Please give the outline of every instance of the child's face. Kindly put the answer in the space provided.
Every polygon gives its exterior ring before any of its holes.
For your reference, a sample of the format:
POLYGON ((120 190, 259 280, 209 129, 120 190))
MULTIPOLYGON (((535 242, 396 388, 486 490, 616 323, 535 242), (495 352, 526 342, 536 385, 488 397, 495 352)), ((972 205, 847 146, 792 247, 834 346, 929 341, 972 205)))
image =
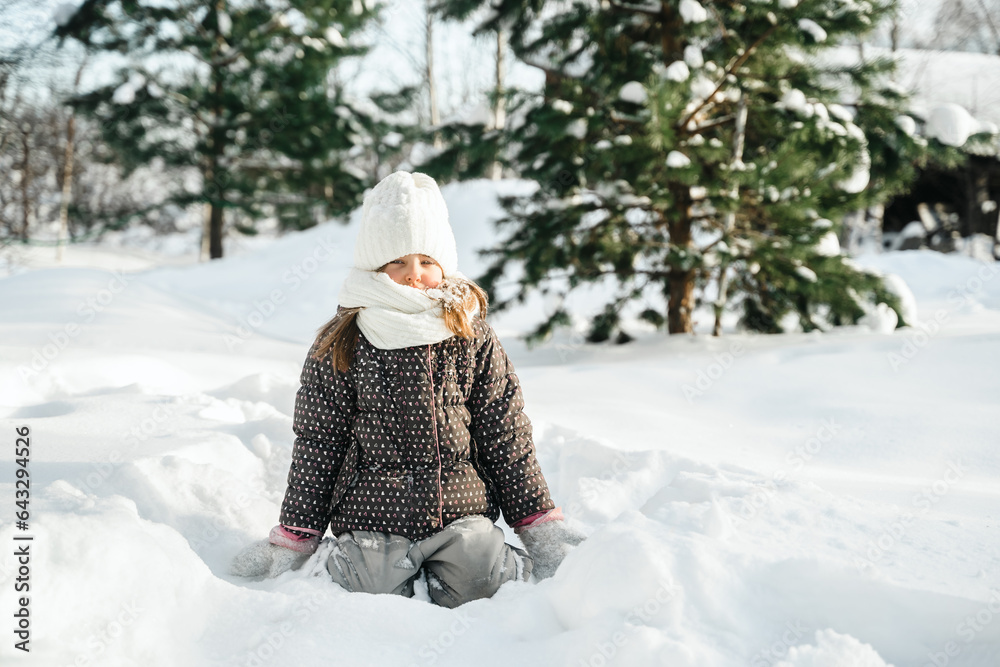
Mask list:
POLYGON ((443 271, 436 261, 429 256, 418 254, 410 254, 391 261, 382 267, 382 271, 387 274, 395 283, 420 289, 429 289, 437 287, 443 279, 443 271))

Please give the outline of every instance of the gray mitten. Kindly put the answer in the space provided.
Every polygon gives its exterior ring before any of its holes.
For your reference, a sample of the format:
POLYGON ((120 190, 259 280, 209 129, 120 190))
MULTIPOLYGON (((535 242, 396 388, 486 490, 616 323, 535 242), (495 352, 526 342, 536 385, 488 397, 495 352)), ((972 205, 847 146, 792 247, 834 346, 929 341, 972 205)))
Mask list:
POLYGON ((532 572, 538 580, 546 579, 552 576, 566 555, 573 548, 586 539, 585 535, 579 531, 566 525, 564 520, 551 520, 527 527, 521 530, 519 536, 534 564, 532 572))
POLYGON ((295 569, 299 567, 309 558, 310 554, 299 552, 271 543, 266 539, 251 544, 234 557, 230 567, 230 573, 241 577, 259 577, 266 576, 270 578, 276 577, 289 569, 295 569))

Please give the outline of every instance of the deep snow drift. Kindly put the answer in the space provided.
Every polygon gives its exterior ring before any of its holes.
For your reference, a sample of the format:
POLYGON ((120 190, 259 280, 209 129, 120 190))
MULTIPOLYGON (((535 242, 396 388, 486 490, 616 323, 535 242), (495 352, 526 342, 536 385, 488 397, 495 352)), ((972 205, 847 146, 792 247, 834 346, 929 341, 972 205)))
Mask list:
MULTIPOLYGON (((543 467, 557 501, 590 535, 550 581, 507 585, 496 597, 449 611, 428 604, 425 590, 414 599, 343 593, 323 575, 321 555, 275 580, 247 581, 226 574, 230 558, 276 523, 290 456, 292 407, 301 364, 315 330, 332 315, 356 228, 329 224, 221 262, 117 273, 91 268, 36 269, 0 281, 0 417, 7 450, 0 467, 0 497, 7 499, 0 526, 0 609, 13 629, 16 536, 32 535, 30 568, 31 654, 15 650, 10 628, 0 646, 3 665, 473 665, 477 666, 847 666, 1000 665, 1000 541, 997 536, 1000 470, 996 422, 1000 385, 1000 269, 965 258, 920 251, 860 258, 860 264, 900 275, 915 293, 921 326, 884 335, 862 327, 821 335, 674 337, 647 331, 625 347, 583 345, 572 332, 531 351, 516 340, 549 305, 542 297, 495 321, 521 377, 543 467), (31 530, 14 529, 15 426, 31 428, 31 530)), ((445 187, 465 272, 474 276, 481 262, 474 251, 490 242, 495 193, 525 186, 477 182, 445 187)))

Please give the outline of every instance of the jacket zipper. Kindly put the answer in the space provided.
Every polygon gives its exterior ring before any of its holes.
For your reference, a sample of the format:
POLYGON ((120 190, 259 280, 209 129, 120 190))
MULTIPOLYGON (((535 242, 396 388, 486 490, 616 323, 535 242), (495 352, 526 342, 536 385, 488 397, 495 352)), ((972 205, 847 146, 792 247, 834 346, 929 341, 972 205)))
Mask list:
POLYGON ((437 476, 438 498, 438 528, 443 528, 443 489, 441 480, 442 474, 442 462, 436 416, 436 408, 435 389, 433 379, 433 367, 431 359, 431 352, 432 346, 429 345, 427 349, 428 371, 428 375, 431 393, 431 402, 432 418, 437 456, 437 476))

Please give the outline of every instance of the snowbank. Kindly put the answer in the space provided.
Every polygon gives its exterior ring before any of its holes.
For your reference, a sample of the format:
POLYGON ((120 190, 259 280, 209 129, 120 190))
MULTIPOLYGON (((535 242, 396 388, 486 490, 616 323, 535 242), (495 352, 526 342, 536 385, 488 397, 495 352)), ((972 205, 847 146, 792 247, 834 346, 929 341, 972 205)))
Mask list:
MULTIPOLYGON (((1000 548, 995 528, 1000 461, 992 419, 1000 392, 1000 282, 995 265, 922 251, 859 258, 862 266, 899 276, 913 292, 916 326, 883 336, 859 327, 822 335, 644 338, 625 347, 583 345, 569 337, 529 351, 510 335, 528 327, 548 304, 540 298, 498 320, 521 378, 543 469, 559 504, 590 535, 550 581, 508 584, 497 596, 450 611, 427 604, 426 588, 413 599, 345 593, 323 576, 322 554, 276 580, 246 581, 226 574, 230 557, 275 524, 290 458, 292 409, 301 363, 316 329, 332 314, 356 227, 331 224, 287 237, 264 249, 217 263, 124 273, 78 268, 36 270, 0 280, 0 414, 12 445, 15 425, 31 428, 31 654, 14 650, 11 635, 0 646, 3 665, 367 665, 768 666, 996 665, 1000 660, 1000 548)), ((489 242, 497 188, 513 192, 526 184, 477 182, 444 188, 459 239, 460 265, 471 275, 481 263, 474 251, 489 242)), ((0 610, 15 610, 13 536, 9 507, 0 529, 0 610)), ((0 463, 2 496, 14 498, 14 462, 0 463)))

